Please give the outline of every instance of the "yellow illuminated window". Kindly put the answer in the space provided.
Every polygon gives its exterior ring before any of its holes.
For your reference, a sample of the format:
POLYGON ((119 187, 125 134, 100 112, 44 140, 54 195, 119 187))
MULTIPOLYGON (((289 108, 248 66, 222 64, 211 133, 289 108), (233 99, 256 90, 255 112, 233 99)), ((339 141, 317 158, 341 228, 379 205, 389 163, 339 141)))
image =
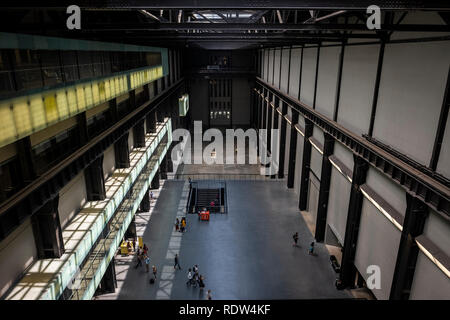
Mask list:
POLYGON ((10 108, 10 104, 1 104, 0 107, 0 117, 1 121, 0 130, 0 142, 3 143, 8 142, 14 139, 17 133, 16 132, 14 121, 13 113, 10 108))
POLYGON ((77 103, 77 98, 75 89, 68 89, 67 92, 67 99, 68 103, 69 111, 71 115, 75 114, 78 112, 77 103))
POLYGON ((47 94, 49 95, 44 96, 44 103, 46 118, 48 123, 52 123, 57 121, 58 119, 58 112, 55 95, 53 94, 47 94))
POLYGON ((76 90, 77 94, 77 107, 78 111, 83 111, 86 107, 85 93, 83 88, 82 86, 78 86, 76 90))
POLYGON ((105 82, 105 96, 106 100, 109 100, 110 99, 112 94, 111 89, 112 89, 110 83, 109 79, 108 81, 107 79, 105 82))
POLYGON ((29 99, 30 103, 30 110, 32 122, 32 125, 34 130, 38 130, 45 127, 46 125, 44 106, 43 100, 41 95, 39 94, 40 95, 35 95, 30 97, 29 99))
POLYGON ((114 80, 115 93, 115 97, 116 96, 120 94, 119 79, 117 76, 114 80))
POLYGON ((99 85, 98 83, 93 83, 92 86, 93 101, 94 105, 96 105, 100 103, 99 85))
POLYGON ((106 88, 105 81, 102 81, 98 83, 99 98, 102 102, 106 100, 106 88))
POLYGON ((135 86, 135 78, 134 74, 131 74, 130 78, 131 88, 134 88, 135 86))
POLYGON ((87 109, 93 106, 93 96, 92 89, 90 84, 86 84, 84 88, 86 101, 86 109, 87 109))
POLYGON ((67 97, 65 90, 63 89, 64 90, 59 90, 56 94, 56 99, 59 117, 60 119, 64 119, 68 117, 69 115, 69 110, 68 106, 67 97))

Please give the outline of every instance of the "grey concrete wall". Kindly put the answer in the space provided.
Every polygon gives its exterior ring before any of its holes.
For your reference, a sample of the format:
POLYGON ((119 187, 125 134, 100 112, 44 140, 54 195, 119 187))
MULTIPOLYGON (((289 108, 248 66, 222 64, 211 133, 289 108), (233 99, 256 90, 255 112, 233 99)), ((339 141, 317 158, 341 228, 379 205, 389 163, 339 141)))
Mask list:
POLYGON ((270 51, 269 49, 268 62, 268 76, 267 80, 271 85, 272 83, 273 77, 273 73, 274 71, 273 66, 274 60, 273 60, 275 52, 275 50, 271 49, 270 51))
POLYGON ((319 65, 317 83, 317 91, 316 110, 331 119, 333 118, 334 109, 336 98, 337 79, 341 47, 323 47, 320 51, 319 65))
POLYGON ((86 203, 87 199, 85 179, 84 172, 81 172, 60 190, 59 195, 58 211, 61 227, 64 228, 74 216, 78 213, 82 206, 86 203))
POLYGON ((234 78, 232 81, 232 125, 245 125, 250 123, 250 108, 251 104, 250 97, 250 84, 247 78, 234 78))
POLYGON ((379 266, 381 274, 381 289, 372 289, 373 294, 379 299, 388 299, 390 292, 399 244, 401 233, 385 216, 378 211, 374 205, 364 198, 363 203, 359 230, 357 244, 355 260, 355 265, 365 280, 371 275, 367 273, 367 267, 371 265, 379 266))
POLYGON ((450 280, 424 253, 420 252, 419 253, 416 264, 416 268, 410 294, 410 299, 413 300, 450 300, 450 280))
POLYGON ((281 73, 281 77, 280 88, 283 92, 287 92, 288 91, 287 84, 288 86, 289 66, 289 49, 284 48, 282 52, 282 58, 281 73))
POLYGON ((330 227, 341 245, 343 246, 344 242, 345 233, 349 202, 350 198, 351 184, 336 168, 332 167, 332 170, 330 184, 330 190, 328 202, 327 219, 327 223, 330 227))
POLYGON ((274 74, 273 83, 275 87, 280 88, 280 68, 281 64, 280 63, 281 55, 281 51, 282 50, 278 49, 276 50, 275 51, 275 59, 274 74))
POLYGON ((392 182, 375 169, 370 167, 367 173, 366 184, 370 187, 379 195, 384 199, 395 209, 402 215, 404 215, 406 210, 406 195, 404 190, 400 187, 392 182))
POLYGON ((317 48, 311 47, 313 48, 303 48, 303 65, 301 79, 301 101, 308 105, 312 107, 314 98, 315 75, 317 59, 317 48))
POLYGON ((450 63, 450 41, 444 42, 408 43, 386 45, 374 129, 374 137, 404 153, 422 164, 428 165, 430 161, 440 112, 450 63))
POLYGON ((209 109, 208 104, 208 80, 204 79, 192 79, 190 89, 190 102, 191 106, 190 107, 191 117, 192 121, 198 120, 199 121, 203 121, 204 124, 207 124, 209 115, 208 112, 209 109))
POLYGON ((363 45, 359 46, 349 46, 345 48, 341 85, 339 108, 337 122, 358 135, 368 132, 375 84, 378 58, 379 52, 379 45, 363 45))
POLYGON ((302 48, 296 48, 292 49, 291 56, 291 61, 289 77, 290 77, 289 86, 289 95, 297 99, 299 90, 300 80, 301 55, 302 48))
POLYGON ((30 219, 29 218, 3 240, 0 244, 0 297, 4 295, 7 291, 13 285, 15 280, 20 277, 23 272, 37 259, 37 251, 30 219))
POLYGON ((112 145, 104 152, 103 165, 103 171, 105 179, 111 175, 115 168, 115 156, 114 145, 112 145))

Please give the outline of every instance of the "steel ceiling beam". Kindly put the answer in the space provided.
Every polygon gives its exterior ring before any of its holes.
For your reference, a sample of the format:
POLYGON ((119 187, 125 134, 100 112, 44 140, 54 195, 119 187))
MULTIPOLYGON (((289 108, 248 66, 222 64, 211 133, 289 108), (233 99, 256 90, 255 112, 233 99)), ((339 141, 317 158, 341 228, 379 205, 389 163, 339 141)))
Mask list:
MULTIPOLYGON (((383 1, 365 0, 268 0, 261 1, 255 0, 228 0, 224 1, 202 0, 112 0, 105 1, 103 0, 78 0, 76 4, 82 8, 97 8, 120 9, 126 8, 135 9, 193 9, 197 10, 204 9, 250 9, 254 10, 261 9, 294 9, 317 10, 365 10, 368 6, 376 4, 383 10, 433 10, 446 11, 450 10, 448 1, 436 0, 420 0, 404 1, 400 0, 394 1, 387 0, 383 1)), ((19 5, 17 1, 3 0, 2 7, 54 8, 64 8, 73 4, 73 0, 46 1, 22 0, 19 5)))

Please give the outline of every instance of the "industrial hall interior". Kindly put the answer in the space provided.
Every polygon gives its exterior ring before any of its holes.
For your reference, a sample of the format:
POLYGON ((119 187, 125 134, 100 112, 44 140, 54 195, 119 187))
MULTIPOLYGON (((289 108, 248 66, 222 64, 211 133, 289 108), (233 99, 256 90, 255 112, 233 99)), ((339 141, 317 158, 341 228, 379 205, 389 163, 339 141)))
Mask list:
POLYGON ((450 300, 450 3, 446 1, 255 0, 241 1, 183 0, 31 1, 3 1, 0 11, 0 300, 426 300, 450 300))

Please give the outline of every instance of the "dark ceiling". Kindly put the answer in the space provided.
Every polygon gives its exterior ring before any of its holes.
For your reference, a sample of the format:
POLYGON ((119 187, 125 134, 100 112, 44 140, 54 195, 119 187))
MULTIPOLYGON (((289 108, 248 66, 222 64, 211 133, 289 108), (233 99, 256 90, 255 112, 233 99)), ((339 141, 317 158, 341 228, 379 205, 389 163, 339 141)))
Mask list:
POLYGON ((118 42, 168 47, 200 47, 210 49, 230 49, 268 47, 323 42, 341 42, 347 39, 354 38, 371 40, 383 38, 388 40, 393 31, 423 31, 432 33, 445 32, 442 36, 447 37, 450 32, 449 19, 449 1, 326 1, 322 0, 296 1, 234 1, 169 0, 161 1, 123 1, 118 0, 96 1, 76 1, 81 8, 81 30, 67 30, 66 25, 67 14, 65 8, 73 2, 61 0, 47 4, 35 1, 21 1, 19 7, 15 1, 3 1, 0 10, 2 14, 1 31, 118 42), (429 12, 433 11, 441 17, 442 24, 400 24, 410 13, 417 10, 429 12), (370 14, 366 13, 367 6, 377 4, 381 10, 381 30, 369 30, 365 24, 370 14))

